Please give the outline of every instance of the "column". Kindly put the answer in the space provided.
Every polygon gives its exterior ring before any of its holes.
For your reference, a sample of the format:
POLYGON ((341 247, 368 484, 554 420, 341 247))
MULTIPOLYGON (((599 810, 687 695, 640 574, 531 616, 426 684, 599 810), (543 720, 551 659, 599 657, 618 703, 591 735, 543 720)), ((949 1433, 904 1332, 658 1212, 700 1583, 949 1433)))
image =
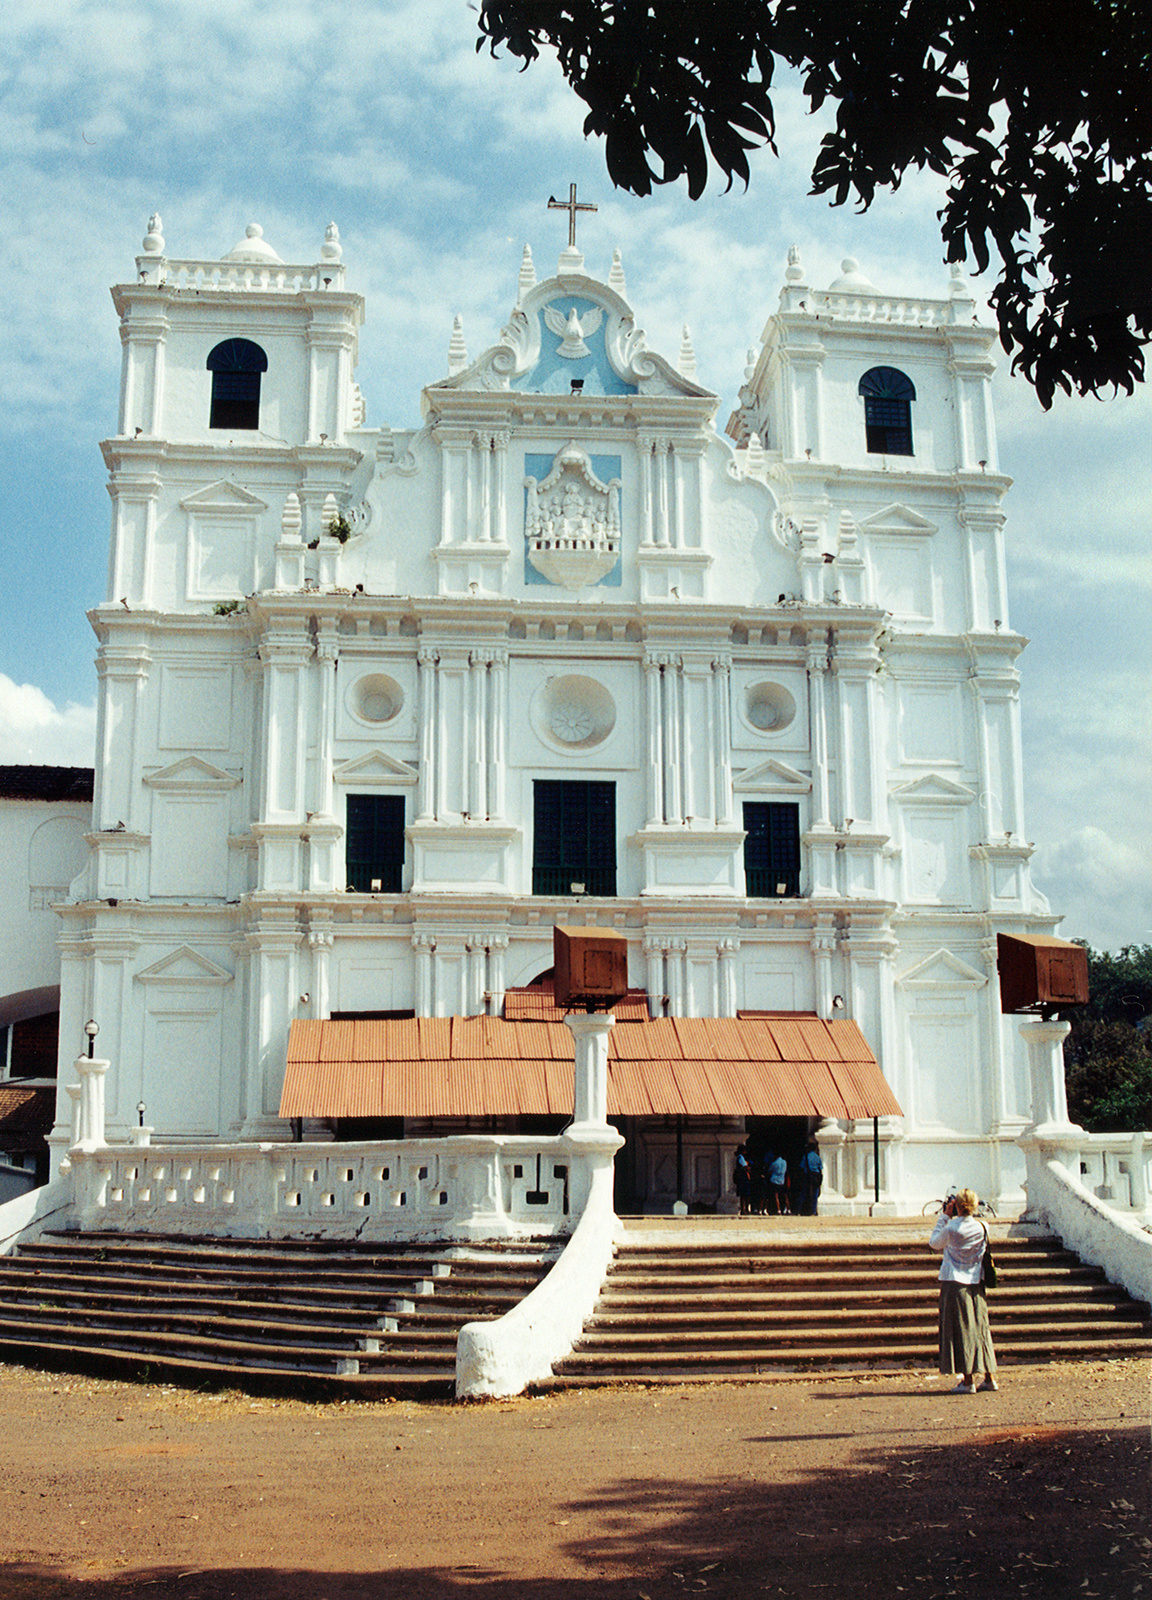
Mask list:
POLYGON ((684 548, 687 542, 686 537, 685 497, 683 465, 676 453, 674 444, 669 442, 668 466, 672 504, 672 543, 677 548, 684 548))
POLYGON ((685 1015, 684 1000, 684 964, 687 947, 686 940, 669 940, 666 947, 666 967, 668 987, 668 1014, 672 1016, 681 1016, 685 1015))
POLYGON ((323 1019, 330 1015, 330 973, 334 936, 332 927, 326 920, 322 921, 314 913, 310 920, 308 939, 312 968, 311 993, 311 1015, 323 1019))
POLYGON ((1030 1020, 1022 1022, 1019 1031, 1028 1051, 1032 1098, 1032 1121, 1025 1134, 1043 1136, 1080 1130, 1070 1123, 1067 1106, 1063 1053, 1063 1043, 1070 1031, 1070 1022, 1054 1020, 1030 1020))
POLYGON ((663 785, 664 770, 661 689, 662 668, 658 658, 646 654, 643 665, 645 677, 647 750, 646 786, 647 792, 647 826, 658 825, 665 820, 663 785))
POLYGON ((827 643, 822 637, 818 642, 809 641, 806 660, 809 688, 813 781, 813 826, 827 828, 831 825, 828 771, 828 750, 826 705, 827 643))
POLYGON ((647 966, 647 988, 649 1013, 652 1018, 664 1016, 665 983, 664 970, 664 946, 658 939, 646 938, 642 944, 647 966))
POLYGON ((75 1059, 76 1070, 80 1078, 81 1091, 79 1106, 79 1135, 74 1147, 87 1151, 97 1150, 106 1144, 105 1129, 105 1081, 110 1065, 109 1059, 80 1056, 75 1059))
POLYGON ((653 468, 655 492, 654 514, 656 523, 656 543, 662 547, 668 547, 670 512, 668 494, 668 453, 670 445, 666 437, 656 437, 653 442, 653 468))
POLYGON ((739 941, 733 938, 719 940, 717 947, 719 967, 719 1015, 726 1017, 735 1017, 737 1013, 736 959, 739 951, 739 941))
POLYGON ((468 525, 466 537, 481 542, 490 542, 492 509, 491 498, 491 476, 493 441, 491 434, 479 432, 474 435, 474 455, 478 468, 477 503, 469 507, 467 521, 468 525))
POLYGON ((469 758, 465 805, 472 820, 487 820, 486 778, 487 774, 487 683, 489 651, 474 650, 469 653, 469 689, 468 704, 470 725, 467 731, 469 758))
POLYGON ((464 942, 465 971, 464 976, 464 1009, 467 1016, 481 1015, 485 1010, 484 1001, 486 970, 486 946, 482 937, 469 937, 464 942))
POLYGON ((607 1127, 608 1038, 616 1019, 611 1012, 569 1013, 564 1020, 574 1037, 575 1051, 573 1127, 607 1127))
POLYGON ((636 444, 637 448, 640 484, 640 546, 650 545, 655 542, 654 521, 654 501, 653 456, 654 442, 650 435, 638 434, 636 444))
POLYGON ((505 956, 508 944, 508 937, 504 934, 489 935, 488 968, 489 1015, 498 1017, 502 1014, 505 992, 505 956))
POLYGON ((419 933, 412 936, 415 968, 415 991, 414 1008, 417 1016, 431 1016, 433 1012, 433 954, 436 948, 434 938, 428 933, 419 933))
POLYGON ((492 435, 493 443, 492 471, 493 475, 493 518, 492 539, 502 545, 507 544, 507 463, 511 434, 509 430, 499 430, 492 435))
POLYGON ((712 662, 713 682, 713 712, 715 752, 715 773, 714 814, 718 827, 732 826, 734 800, 732 782, 730 705, 730 681, 731 659, 723 655, 712 662))
POLYGON ((508 651, 504 648, 498 648, 489 652, 491 663, 488 676, 489 726, 488 751, 488 815, 490 820, 502 820, 505 814, 506 752, 506 737, 508 697, 508 651))
POLYGON ((833 1015, 832 1001, 834 996, 832 962, 836 946, 835 930, 831 918, 818 915, 815 930, 810 941, 814 962, 815 986, 818 1016, 828 1021, 833 1015))
POLYGON ((680 823, 682 819, 681 786, 682 745, 680 660, 676 657, 669 656, 660 658, 665 665, 664 678, 664 737, 666 757, 665 804, 666 820, 670 823, 680 823))
POLYGON ((436 719, 435 714, 437 653, 427 646, 421 646, 417 654, 420 756, 417 795, 417 822, 433 821, 436 814, 437 766, 436 759, 436 719))

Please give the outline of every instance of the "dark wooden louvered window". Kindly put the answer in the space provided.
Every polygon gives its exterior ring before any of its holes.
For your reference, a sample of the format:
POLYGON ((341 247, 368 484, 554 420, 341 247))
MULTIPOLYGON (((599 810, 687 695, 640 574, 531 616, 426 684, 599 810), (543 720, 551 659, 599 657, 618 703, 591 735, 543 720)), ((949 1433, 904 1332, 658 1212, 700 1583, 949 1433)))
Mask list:
POLYGON ((349 795, 347 802, 346 837, 346 881, 350 887, 360 892, 401 893, 405 845, 404 826, 404 797, 391 795, 349 795))
POLYGON ((743 807, 745 834, 744 856, 746 892, 749 897, 780 898, 795 897, 800 894, 800 837, 798 804, 789 802, 746 802, 743 807))
POLYGON ((261 376, 268 366, 267 356, 262 348, 250 340, 235 338, 216 345, 208 356, 206 366, 212 374, 212 389, 209 427, 213 429, 256 430, 259 426, 261 376))
POLYGON ((540 895, 586 894, 592 896, 615 896, 616 887, 615 783, 600 781, 537 780, 534 785, 533 893, 540 895))
POLYGON ((869 453, 911 456, 914 452, 911 419, 911 404, 916 398, 914 386, 908 376, 897 369, 878 367, 865 372, 859 383, 858 394, 864 397, 866 446, 869 453))

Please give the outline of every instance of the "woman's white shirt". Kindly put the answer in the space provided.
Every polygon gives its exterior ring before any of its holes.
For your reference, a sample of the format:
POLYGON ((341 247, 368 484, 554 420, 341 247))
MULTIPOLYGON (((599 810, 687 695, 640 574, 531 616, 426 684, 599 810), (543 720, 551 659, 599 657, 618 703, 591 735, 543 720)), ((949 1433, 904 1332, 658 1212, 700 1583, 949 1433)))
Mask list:
POLYGON ((982 1259, 986 1245, 984 1226, 973 1217, 959 1216, 950 1218, 942 1213, 935 1225, 929 1240, 930 1247, 943 1253, 943 1258, 939 1274, 940 1281, 952 1281, 972 1285, 980 1282, 982 1275, 982 1259))

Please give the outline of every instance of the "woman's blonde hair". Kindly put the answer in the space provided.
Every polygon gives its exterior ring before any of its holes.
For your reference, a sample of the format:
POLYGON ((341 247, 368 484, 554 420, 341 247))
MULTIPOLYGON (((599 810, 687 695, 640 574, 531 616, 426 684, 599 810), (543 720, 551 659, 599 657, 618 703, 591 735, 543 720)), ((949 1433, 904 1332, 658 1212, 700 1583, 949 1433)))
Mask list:
POLYGON ((976 1213, 979 1205, 979 1199, 976 1193, 967 1187, 958 1191, 954 1198, 956 1210, 966 1216, 970 1216, 976 1213))

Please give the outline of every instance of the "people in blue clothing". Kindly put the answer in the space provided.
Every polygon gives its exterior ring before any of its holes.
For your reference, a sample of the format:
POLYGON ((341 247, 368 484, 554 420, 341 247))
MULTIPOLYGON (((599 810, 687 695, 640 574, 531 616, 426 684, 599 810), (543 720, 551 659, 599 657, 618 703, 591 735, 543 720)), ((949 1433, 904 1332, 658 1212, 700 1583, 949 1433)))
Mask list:
POLYGON ((783 1155, 768 1150, 765 1154, 765 1168, 768 1181, 768 1215, 783 1215, 788 1213, 788 1163, 783 1155))
POLYGON ((740 1215, 748 1215, 751 1208, 752 1187, 751 1172, 746 1143, 737 1147, 733 1174, 734 1184, 738 1198, 740 1215))
POLYGON ((815 1139, 810 1139, 799 1162, 798 1197, 798 1210, 801 1215, 816 1215, 823 1176, 823 1164, 815 1139))

